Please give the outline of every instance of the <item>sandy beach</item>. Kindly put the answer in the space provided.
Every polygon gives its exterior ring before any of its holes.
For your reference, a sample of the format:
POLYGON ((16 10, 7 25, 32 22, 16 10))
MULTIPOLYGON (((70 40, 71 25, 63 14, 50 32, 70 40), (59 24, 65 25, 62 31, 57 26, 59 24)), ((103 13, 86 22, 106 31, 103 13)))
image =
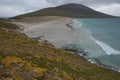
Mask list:
POLYGON ((79 38, 80 35, 82 39, 83 38, 85 34, 83 30, 79 28, 77 24, 73 23, 73 20, 71 18, 55 17, 56 18, 48 17, 49 18, 45 17, 45 18, 42 17, 41 21, 40 19, 36 19, 40 21, 35 22, 33 17, 32 21, 33 20, 32 22, 31 19, 26 19, 25 19, 22 21, 15 22, 15 23, 24 27, 23 33, 25 33, 28 37, 33 38, 39 38, 43 40, 47 40, 51 42, 54 45, 58 47, 64 44, 77 43, 78 43, 80 39, 79 38), (26 20, 30 20, 31 21, 30 22, 28 21, 26 20), (43 19, 45 20, 43 21, 42 19, 43 19))

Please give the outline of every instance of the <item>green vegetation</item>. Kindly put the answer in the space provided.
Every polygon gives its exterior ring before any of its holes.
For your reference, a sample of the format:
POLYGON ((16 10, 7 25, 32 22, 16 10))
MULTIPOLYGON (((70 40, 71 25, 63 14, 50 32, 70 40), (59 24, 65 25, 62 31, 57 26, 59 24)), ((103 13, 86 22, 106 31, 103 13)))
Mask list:
POLYGON ((98 67, 95 65, 89 63, 79 56, 78 55, 69 53, 63 50, 61 50, 51 46, 50 44, 42 42, 43 41, 39 42, 35 40, 27 38, 26 36, 19 33, 17 33, 14 31, 12 30, 15 28, 10 28, 10 26, 6 24, 14 25, 6 22, 4 23, 1 22, 1 24, 5 24, 4 26, 6 27, 2 28, 0 26, 0 80, 118 80, 120 79, 120 75, 119 73, 108 70, 98 67))
POLYGON ((16 25, 6 21, 7 20, 1 19, 0 20, 0 28, 5 28, 15 30, 15 29, 19 29, 20 28, 16 25))

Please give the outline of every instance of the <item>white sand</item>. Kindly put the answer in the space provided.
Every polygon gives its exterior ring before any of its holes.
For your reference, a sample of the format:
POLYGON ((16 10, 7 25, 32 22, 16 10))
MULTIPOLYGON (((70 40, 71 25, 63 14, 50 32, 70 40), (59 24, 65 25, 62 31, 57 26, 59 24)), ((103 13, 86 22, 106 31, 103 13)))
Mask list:
MULTIPOLYGON (((43 36, 45 37, 41 37, 41 39, 50 41, 51 42, 56 46, 58 45, 60 46, 64 44, 77 43, 80 41, 80 35, 81 37, 82 38, 84 38, 85 33, 86 34, 83 29, 78 28, 78 26, 77 25, 73 23, 71 18, 56 18, 58 19, 53 20, 55 19, 48 21, 40 22, 33 24, 34 22, 29 23, 25 22, 17 22, 17 24, 24 26, 24 32, 28 37, 33 38, 43 36), (70 23, 71 23, 70 26, 71 27, 69 27, 66 25, 70 23)), ((81 39, 82 40, 84 39, 81 39)))

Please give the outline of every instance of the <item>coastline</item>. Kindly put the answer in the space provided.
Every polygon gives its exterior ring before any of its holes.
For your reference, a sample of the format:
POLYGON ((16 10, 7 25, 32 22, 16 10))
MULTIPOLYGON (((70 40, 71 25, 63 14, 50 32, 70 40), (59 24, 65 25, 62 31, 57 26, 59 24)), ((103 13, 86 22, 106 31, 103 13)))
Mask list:
MULTIPOLYGON (((62 45, 68 43, 66 44, 70 44, 74 42, 74 43, 78 43, 79 41, 78 36, 80 37, 81 36, 81 38, 84 37, 83 32, 80 32, 82 33, 82 35, 79 35, 80 33, 78 32, 82 31, 80 30, 80 26, 79 29, 76 24, 75 24, 71 18, 61 18, 59 19, 55 19, 55 20, 38 23, 34 23, 30 24, 23 21, 24 22, 18 22, 16 23, 15 21, 16 24, 21 25, 23 29, 22 28, 22 33, 23 33, 29 37, 30 38, 37 38, 41 40, 46 40, 51 42, 49 43, 52 43, 55 47, 59 48, 62 45), (35 33, 38 32, 40 33, 35 33)), ((98 61, 95 62, 88 60, 83 56, 82 57, 84 58, 92 64, 94 64, 98 66, 99 67, 100 67, 110 70, 118 72, 120 72, 110 66, 105 65, 98 61)), ((76 54, 80 56, 82 55, 76 54)))
MULTIPOLYGON (((117 72, 119 72, 120 74, 120 69, 117 68, 113 66, 102 63, 103 62, 98 59, 93 57, 93 61, 90 57, 90 60, 89 58, 87 59, 90 63, 95 64, 100 67, 111 70, 117 72)), ((102 45, 106 45, 104 46, 106 47, 110 50, 115 52, 112 53, 117 52, 119 51, 114 50, 110 47, 105 44, 106 43, 100 42, 102 44, 98 44, 98 41, 94 38, 93 37, 91 31, 89 31, 89 29, 85 27, 79 27, 82 28, 87 29, 85 31, 89 33, 87 34, 91 34, 89 36, 89 40, 91 40, 98 45, 98 46, 104 50, 102 51, 105 51, 105 54, 109 55, 111 54, 108 54, 109 52, 108 50, 108 52, 107 54, 106 50, 103 49, 104 48, 100 46, 102 45)), ((74 22, 81 26, 81 23, 80 25, 77 21, 76 23, 76 19, 74 22)), ((92 55, 94 55, 93 53, 92 55)))
POLYGON ((35 23, 33 22, 29 24, 30 23, 22 22, 15 22, 15 24, 22 25, 24 29, 21 32, 27 35, 28 37, 33 38, 37 38, 43 40, 47 40, 54 44, 56 47, 59 47, 64 44, 69 44, 75 42, 73 43, 78 43, 79 39, 79 28, 75 26, 78 26, 74 24, 71 18, 62 18, 64 17, 57 19, 54 20, 54 19, 50 21, 35 23), (71 25, 70 27, 67 25, 71 25))

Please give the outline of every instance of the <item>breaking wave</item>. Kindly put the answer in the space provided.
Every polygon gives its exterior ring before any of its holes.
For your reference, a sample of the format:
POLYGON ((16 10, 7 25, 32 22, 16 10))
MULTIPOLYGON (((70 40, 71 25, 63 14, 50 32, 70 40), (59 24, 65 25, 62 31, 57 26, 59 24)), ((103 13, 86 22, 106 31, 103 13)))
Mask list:
POLYGON ((107 55, 119 55, 120 53, 120 51, 114 49, 110 46, 100 41, 95 39, 96 38, 91 37, 91 39, 95 41, 105 52, 107 55))

